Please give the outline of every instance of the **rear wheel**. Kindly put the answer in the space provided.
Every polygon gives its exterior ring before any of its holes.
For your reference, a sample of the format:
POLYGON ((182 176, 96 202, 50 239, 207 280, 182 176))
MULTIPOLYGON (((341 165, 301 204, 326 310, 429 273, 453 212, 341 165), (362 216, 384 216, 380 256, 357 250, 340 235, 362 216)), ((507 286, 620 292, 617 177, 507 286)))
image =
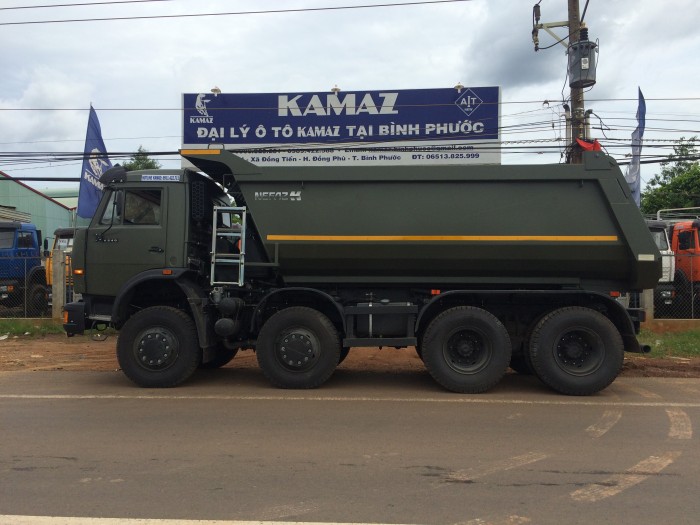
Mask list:
POLYGON ((478 393, 486 391, 496 385, 505 373, 510 361, 511 351, 510 338, 503 324, 492 314, 482 309, 463 306, 447 310, 434 319, 427 328, 421 343, 422 358, 428 371, 435 380, 448 390, 464 393, 478 393))
POLYGON ((582 307, 566 307, 554 311, 541 319, 534 329, 530 349, 530 357, 536 375, 546 384, 558 392, 569 395, 590 395, 607 387, 618 375, 622 367, 624 355, 624 348, 621 336, 614 324, 605 316, 594 310, 582 307))
POLYGON ((199 346, 194 323, 186 313, 172 307, 156 306, 144 309, 131 317, 124 325, 119 334, 117 345, 117 356, 119 364, 126 376, 139 386, 160 388, 176 386, 189 378, 201 363, 201 350, 199 346))
POLYGON ((329 379, 341 359, 341 347, 339 335, 335 327, 325 315, 313 309, 305 307, 291 307, 280 311, 270 317, 260 330, 256 346, 256 352, 259 365, 264 374, 273 385, 282 388, 316 388, 329 379))

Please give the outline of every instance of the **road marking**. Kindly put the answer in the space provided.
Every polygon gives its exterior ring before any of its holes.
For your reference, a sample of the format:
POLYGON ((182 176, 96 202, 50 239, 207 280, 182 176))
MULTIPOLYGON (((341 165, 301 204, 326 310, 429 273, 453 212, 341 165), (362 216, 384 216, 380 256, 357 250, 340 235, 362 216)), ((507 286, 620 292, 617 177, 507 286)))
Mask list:
POLYGON ((591 437, 598 438, 602 436, 612 428, 622 417, 622 410, 606 410, 601 417, 599 421, 588 427, 586 431, 591 437))
POLYGON ((686 412, 677 408, 665 409, 670 420, 671 424, 668 435, 669 438, 674 439, 691 439, 693 434, 692 427, 692 423, 686 412))
POLYGON ((259 396, 229 395, 185 395, 138 394, 131 395, 99 394, 76 395, 72 394, 0 394, 0 399, 43 400, 201 400, 210 401, 214 400, 233 401, 306 401, 329 402, 362 402, 425 403, 480 404, 497 404, 561 406, 620 407, 657 407, 700 408, 700 402, 632 401, 605 401, 565 398, 541 400, 501 399, 483 397, 455 397, 448 393, 450 397, 430 398, 363 397, 315 396, 311 395, 305 396, 296 395, 286 396, 279 395, 259 396))
POLYGON ((615 475, 603 481, 591 484, 570 494, 573 500, 584 502, 594 502, 614 496, 623 491, 644 481, 653 475, 657 474, 671 464, 681 455, 681 451, 670 451, 660 456, 652 456, 640 462, 623 473, 615 475))
POLYGON ((546 459, 549 455, 533 452, 527 454, 521 455, 495 462, 481 468, 477 468, 455 471, 449 474, 446 479, 450 482, 470 482, 474 480, 497 472, 511 470, 526 465, 546 459))
POLYGON ((279 520, 291 516, 297 516, 309 513, 310 512, 318 510, 318 506, 301 502, 297 504, 275 506, 267 508, 260 512, 258 516, 261 521, 274 520, 279 520))
POLYGON ((660 399, 663 397, 658 394, 649 390, 639 387, 625 384, 623 388, 639 395, 644 398, 649 399, 660 399))
POLYGON ((700 394, 700 389, 686 386, 681 386, 680 389, 681 390, 687 393, 694 395, 700 394))
POLYGON ((527 524, 533 522, 530 518, 514 515, 503 518, 498 518, 494 520, 487 520, 478 518, 464 522, 463 522, 458 525, 522 525, 527 524))

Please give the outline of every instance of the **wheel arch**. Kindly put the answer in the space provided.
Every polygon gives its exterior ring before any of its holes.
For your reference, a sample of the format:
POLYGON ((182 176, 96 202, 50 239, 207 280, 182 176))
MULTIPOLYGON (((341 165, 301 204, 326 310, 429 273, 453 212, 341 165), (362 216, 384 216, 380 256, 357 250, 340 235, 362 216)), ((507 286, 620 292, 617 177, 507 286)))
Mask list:
POLYGON ((162 270, 149 270, 141 273, 131 278, 122 285, 114 300, 111 314, 112 322, 118 329, 137 311, 152 306, 171 306, 185 311, 194 318, 198 330, 201 334, 206 325, 201 308, 196 307, 201 305, 206 295, 203 289, 187 276, 188 272, 184 270, 175 270, 170 274, 164 274, 162 270))
POLYGON ((305 306, 319 311, 328 317, 341 335, 346 334, 346 326, 343 308, 327 293, 316 289, 301 287, 291 287, 272 291, 266 295, 256 305, 250 328, 251 333, 256 334, 268 318, 281 309, 294 306, 305 306))

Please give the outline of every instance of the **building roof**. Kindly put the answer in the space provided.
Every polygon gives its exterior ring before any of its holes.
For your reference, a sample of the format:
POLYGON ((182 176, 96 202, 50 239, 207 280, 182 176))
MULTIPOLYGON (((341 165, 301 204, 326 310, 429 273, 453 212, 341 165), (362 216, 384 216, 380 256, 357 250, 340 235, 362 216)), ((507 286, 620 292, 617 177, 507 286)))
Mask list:
POLYGON ((19 181, 2 171, 0 171, 0 176, 7 180, 7 182, 11 181, 52 202, 59 206, 63 207, 67 210, 71 210, 72 208, 45 194, 25 184, 21 181, 19 181))

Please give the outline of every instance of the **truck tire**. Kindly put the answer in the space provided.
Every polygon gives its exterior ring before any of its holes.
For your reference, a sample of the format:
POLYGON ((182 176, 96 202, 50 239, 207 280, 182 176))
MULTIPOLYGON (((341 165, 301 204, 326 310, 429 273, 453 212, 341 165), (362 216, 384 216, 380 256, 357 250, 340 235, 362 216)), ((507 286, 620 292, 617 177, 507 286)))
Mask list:
POLYGON ((28 291, 27 300, 27 315, 30 317, 40 317, 47 313, 48 307, 48 294, 46 286, 41 283, 32 283, 28 291))
POLYGON ((421 348, 422 358, 429 373, 439 384, 451 391, 462 393, 479 393, 487 391, 500 381, 509 365, 511 354, 511 344, 509 336, 503 324, 494 316, 485 310, 475 307, 461 306, 444 311, 429 324, 422 339, 421 348))
POLYGON ((313 309, 305 307, 290 307, 276 313, 267 320, 260 330, 256 346, 257 359, 261 369, 272 385, 282 388, 308 389, 318 387, 329 379, 340 360, 341 354, 340 338, 335 327, 325 315, 313 309))
POLYGON ((189 378, 198 367, 201 361, 201 353, 194 323, 187 314, 175 308, 163 306, 153 306, 140 311, 127 320, 120 332, 117 343, 117 356, 119 364, 125 375, 139 386, 153 388, 164 388, 176 386, 189 378))
POLYGON ((559 393, 570 395, 590 395, 607 387, 618 375, 622 367, 624 355, 624 348, 621 336, 614 324, 606 317, 597 311, 583 307, 565 307, 554 311, 542 318, 534 329, 530 349, 530 357, 536 375, 547 385, 559 393))

